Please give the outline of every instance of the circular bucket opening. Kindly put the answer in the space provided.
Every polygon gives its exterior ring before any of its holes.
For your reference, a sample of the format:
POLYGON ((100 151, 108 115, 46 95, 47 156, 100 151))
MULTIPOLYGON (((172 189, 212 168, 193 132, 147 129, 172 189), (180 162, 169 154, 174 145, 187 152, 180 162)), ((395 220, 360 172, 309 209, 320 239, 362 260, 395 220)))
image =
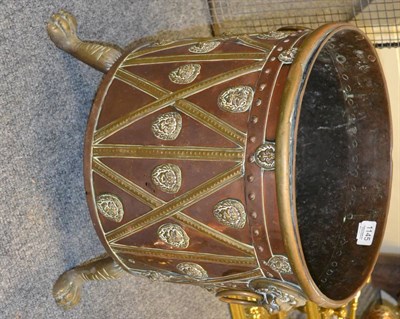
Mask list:
POLYGON ((296 151, 294 161, 295 191, 295 207, 301 244, 305 262, 314 283, 323 294, 334 300, 343 300, 354 294, 367 279, 375 262, 383 235, 387 212, 390 187, 391 165, 391 141, 389 108, 384 79, 375 51, 367 40, 358 31, 350 29, 338 32, 324 43, 312 65, 305 87, 297 122, 296 151))

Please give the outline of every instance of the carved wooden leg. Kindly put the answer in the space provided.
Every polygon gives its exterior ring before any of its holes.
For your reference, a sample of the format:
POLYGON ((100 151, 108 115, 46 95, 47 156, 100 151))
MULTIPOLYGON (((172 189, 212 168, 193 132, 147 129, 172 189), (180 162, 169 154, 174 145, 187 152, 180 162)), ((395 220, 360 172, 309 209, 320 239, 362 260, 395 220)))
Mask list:
POLYGON ((85 63, 103 72, 107 72, 114 63, 121 55, 122 49, 114 45, 92 42, 80 40, 76 34, 77 24, 75 17, 71 14, 62 10, 52 16, 47 26, 47 30, 50 37, 57 47, 65 51, 85 63))
POLYGON ((81 298, 81 292, 84 281, 112 280, 121 277, 125 272, 113 259, 105 254, 96 258, 89 260, 82 264, 62 274, 55 283, 53 289, 53 295, 58 305, 66 310, 71 309, 79 303, 81 298))

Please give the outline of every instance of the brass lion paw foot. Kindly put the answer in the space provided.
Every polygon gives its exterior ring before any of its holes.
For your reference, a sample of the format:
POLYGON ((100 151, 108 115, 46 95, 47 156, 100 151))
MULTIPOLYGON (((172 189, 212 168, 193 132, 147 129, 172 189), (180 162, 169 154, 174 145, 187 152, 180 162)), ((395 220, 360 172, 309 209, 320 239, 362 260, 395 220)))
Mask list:
POLYGON ((70 270, 61 275, 58 279, 54 285, 53 290, 53 295, 57 304, 65 310, 68 310, 79 304, 81 297, 81 293, 83 282, 83 280, 78 273, 74 270, 70 270))
POLYGON ((48 23, 47 28, 48 33, 52 41, 61 49, 67 52, 71 52, 75 49, 79 42, 79 40, 76 34, 77 26, 77 21, 73 15, 61 9, 58 13, 52 15, 48 23))

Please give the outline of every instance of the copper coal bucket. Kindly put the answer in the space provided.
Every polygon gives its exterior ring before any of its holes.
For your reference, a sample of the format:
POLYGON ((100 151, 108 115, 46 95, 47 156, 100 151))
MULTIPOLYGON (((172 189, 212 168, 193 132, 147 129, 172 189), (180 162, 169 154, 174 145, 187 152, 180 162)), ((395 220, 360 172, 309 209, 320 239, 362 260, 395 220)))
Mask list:
POLYGON ((383 236, 388 207, 391 170, 391 132, 388 99, 382 71, 374 48, 361 32, 350 25, 330 24, 315 30, 284 29, 263 34, 210 39, 192 39, 146 46, 125 54, 115 63, 102 82, 89 118, 85 149, 85 175, 87 199, 95 228, 107 251, 127 272, 158 280, 197 285, 215 292, 222 301, 263 304, 271 313, 303 305, 308 299, 324 307, 337 307, 347 303, 365 283, 375 263, 383 236))

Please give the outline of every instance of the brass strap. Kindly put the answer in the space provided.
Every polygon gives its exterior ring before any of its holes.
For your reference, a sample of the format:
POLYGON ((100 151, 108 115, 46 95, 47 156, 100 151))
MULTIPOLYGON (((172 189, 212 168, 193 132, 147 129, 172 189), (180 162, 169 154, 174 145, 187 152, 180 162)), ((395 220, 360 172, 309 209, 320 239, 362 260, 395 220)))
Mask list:
POLYGON ((269 43, 256 40, 247 35, 238 36, 239 44, 241 44, 254 48, 264 51, 267 53, 268 53, 273 50, 273 49, 275 45, 271 43, 272 44, 269 43))
MULTIPOLYGON (((240 146, 244 147, 246 140, 246 134, 243 133, 224 121, 220 119, 211 113, 206 111, 202 108, 192 103, 185 100, 177 100, 174 105, 177 109, 196 120, 198 122, 240 146)), ((168 94, 172 94, 172 92, 162 88, 157 85, 130 72, 120 68, 116 73, 115 77, 127 84, 157 99, 162 97, 168 94)))
POLYGON ((186 87, 171 94, 167 94, 157 100, 152 102, 117 119, 96 131, 94 135, 94 143, 98 143, 113 134, 135 122, 165 107, 174 103, 178 100, 183 99, 200 92, 215 85, 219 84, 244 75, 250 73, 261 70, 263 66, 264 62, 257 62, 257 63, 241 67, 215 76, 186 87))
POLYGON ((110 242, 115 242, 127 237, 151 225, 174 215, 180 211, 185 209, 229 184, 239 179, 243 175, 242 166, 239 164, 207 181, 168 202, 137 218, 107 233, 105 238, 110 242))
POLYGON ((186 63, 203 61, 207 62, 218 61, 226 61, 231 60, 235 61, 244 60, 255 60, 263 61, 266 57, 266 53, 255 53, 244 52, 240 53, 221 53, 193 54, 182 55, 162 56, 150 57, 134 58, 129 58, 123 62, 122 67, 127 67, 137 65, 158 64, 167 63, 186 62, 186 63))
POLYGON ((111 244, 112 249, 119 253, 123 253, 132 254, 136 256, 155 257, 155 258, 172 259, 187 260, 197 262, 201 262, 221 264, 226 264, 240 266, 251 266, 253 267, 257 265, 257 263, 254 257, 245 257, 214 254, 185 251, 167 250, 155 248, 137 247, 133 246, 129 246, 118 244, 111 244))
POLYGON ((214 161, 230 161, 239 162, 243 160, 244 153, 242 149, 226 148, 200 147, 153 146, 135 145, 98 144, 93 146, 93 157, 106 157, 129 158, 141 158, 172 159, 191 160, 214 161))
MULTIPOLYGON (((119 174, 115 172, 95 158, 93 161, 93 170, 102 177, 119 188, 153 209, 166 203, 119 174)), ((179 212, 172 218, 189 227, 194 229, 211 238, 227 246, 242 252, 253 257, 254 253, 254 250, 252 246, 243 243, 204 224, 181 212, 179 212)))

